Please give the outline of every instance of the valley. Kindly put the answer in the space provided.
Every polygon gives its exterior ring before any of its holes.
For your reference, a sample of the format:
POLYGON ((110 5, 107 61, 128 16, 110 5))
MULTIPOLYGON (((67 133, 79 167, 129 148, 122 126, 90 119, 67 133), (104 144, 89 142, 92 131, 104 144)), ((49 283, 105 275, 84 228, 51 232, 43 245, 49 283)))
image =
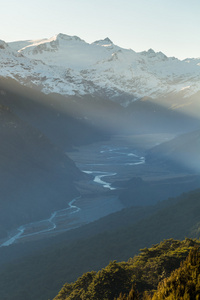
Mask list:
MULTIPOLYGON (((132 255, 138 253, 138 249, 159 241, 164 238, 175 237, 181 238, 188 234, 198 236, 198 217, 193 218, 193 206, 187 209, 188 200, 179 205, 179 198, 175 198, 164 201, 171 197, 176 197, 183 193, 199 188, 200 176, 196 170, 185 169, 174 163, 167 163, 162 159, 155 159, 153 155, 159 148, 166 149, 173 149, 176 153, 174 145, 179 145, 182 140, 187 144, 187 136, 190 136, 190 147, 196 140, 196 134, 180 137, 170 133, 145 133, 147 134, 119 135, 111 135, 105 139, 88 143, 84 145, 72 145, 71 150, 66 149, 64 153, 75 169, 78 175, 74 177, 73 184, 76 190, 76 195, 68 197, 62 203, 62 207, 53 209, 43 218, 38 218, 34 221, 24 223, 9 232, 10 236, 1 240, 0 255, 1 270, 0 275, 0 288, 3 295, 15 296, 17 300, 21 300, 22 294, 20 288, 31 291, 30 300, 44 300, 43 295, 48 299, 52 298, 65 281, 71 282, 89 270, 98 270, 114 259, 120 260, 127 259, 132 255), (38 289, 34 289, 32 281, 37 279, 38 289), (54 282, 46 292, 44 286, 49 284, 46 282, 54 282), (174 224, 177 215, 179 220, 175 231, 174 224), (13 287, 8 289, 9 281, 14 281, 13 287), (188 220, 185 225, 185 215, 188 220), (4 278, 9 278, 8 282, 4 278)), ((171 150, 171 158, 176 157, 171 150)), ((198 205, 196 200, 194 196, 194 205, 198 205)), ((198 159, 199 151, 194 158, 198 159)))
MULTIPOLYGON (((80 147, 75 151, 67 153, 76 164, 77 167, 85 173, 90 174, 91 179, 86 178, 76 182, 76 187, 79 192, 79 196, 71 199, 68 203, 67 199, 64 209, 52 211, 49 217, 43 220, 39 220, 21 225, 17 228, 9 233, 9 238, 1 240, 1 246, 7 246, 15 242, 41 238, 57 234, 60 232, 81 226, 81 225, 86 224, 123 208, 124 206, 118 198, 120 192, 111 185, 114 181, 124 180, 128 180, 134 175, 134 168, 138 165, 145 163, 144 154, 144 150, 138 145, 134 144, 134 138, 130 140, 130 137, 116 137, 106 142, 94 143, 90 145, 80 147)), ((159 137, 154 137, 154 144, 160 142, 159 137)), ((146 147, 150 146, 146 144, 146 147)))
MULTIPOLYGON (((66 208, 54 211, 49 218, 39 221, 37 221, 22 225, 18 228, 10 233, 8 238, 1 241, 0 247, 4 246, 8 246, 14 243, 35 240, 56 235, 56 234, 76 228, 122 209, 124 206, 119 199, 119 193, 117 188, 112 187, 112 183, 117 180, 129 180, 134 173, 134 167, 145 163, 145 159, 142 155, 144 154, 144 149, 139 148, 139 144, 134 144, 134 138, 129 141, 130 137, 117 136, 106 142, 100 142, 85 146, 80 147, 75 151, 66 153, 75 162, 77 167, 83 172, 90 175, 91 180, 79 180, 76 185, 80 195, 69 202, 66 208)), ((160 142, 161 137, 154 137, 154 142, 160 142)), ((146 143, 146 147, 151 146, 146 143)))
POLYGON ((199 60, 180 60, 152 50, 137 52, 117 46, 108 38, 96 41, 90 44, 76 36, 57 34, 51 38, 34 41, 29 40, 9 43, 0 41, 0 179, 0 299, 33 300, 44 300, 53 298, 64 283, 74 281, 85 272, 93 270, 97 271, 113 260, 126 260, 138 253, 139 249, 150 246, 167 238, 182 239, 186 237, 199 238, 200 156, 199 104, 200 88, 199 82, 200 75, 199 60))
MULTIPOLYGON (((52 212, 49 218, 25 224, 17 228, 9 234, 9 238, 1 240, 1 247, 10 245, 14 243, 33 241, 55 236, 60 233, 74 229, 121 210, 127 206, 121 199, 124 191, 125 194, 129 186, 125 184, 133 178, 140 178, 144 183, 153 184, 155 190, 157 185, 164 181, 165 186, 173 180, 175 184, 180 184, 182 190, 190 190, 193 186, 198 187, 198 181, 196 182, 195 176, 179 170, 167 170, 155 163, 150 166, 145 161, 145 156, 147 151, 157 145, 170 140, 174 137, 172 134, 151 134, 149 135, 125 136, 112 136, 110 140, 102 142, 98 142, 79 147, 70 152, 67 152, 68 156, 73 160, 78 168, 84 173, 88 174, 90 178, 80 180, 76 182, 76 187, 79 192, 79 196, 72 199, 65 208, 52 212), (186 189, 182 186, 186 184, 186 189), (185 179, 180 183, 183 177, 185 179), (185 182, 188 181, 188 186, 185 182)), ((146 187, 145 185, 140 187, 143 194, 146 187)), ((169 190, 165 197, 173 196, 169 190)))

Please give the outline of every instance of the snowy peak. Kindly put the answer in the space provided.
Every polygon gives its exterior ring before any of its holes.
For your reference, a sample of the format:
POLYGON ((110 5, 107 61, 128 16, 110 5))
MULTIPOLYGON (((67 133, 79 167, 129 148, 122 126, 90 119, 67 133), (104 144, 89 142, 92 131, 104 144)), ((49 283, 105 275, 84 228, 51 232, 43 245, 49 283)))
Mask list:
POLYGON ((34 43, 28 45, 19 50, 19 53, 21 53, 25 56, 31 59, 35 59, 43 61, 46 65, 56 66, 60 68, 71 69, 78 71, 86 69, 96 68, 95 66, 101 61, 111 58, 112 51, 116 51, 121 48, 116 46, 107 38, 92 44, 88 44, 83 40, 76 36, 71 36, 64 34, 60 33, 48 39, 44 39, 34 43))
POLYGON ((93 43, 94 44, 101 46, 108 47, 108 46, 112 46, 113 44, 113 43, 108 37, 102 40, 98 40, 93 43))
POLYGON ((44 39, 32 41, 28 41, 29 43, 29 45, 27 45, 20 50, 21 51, 27 48, 36 47, 40 45, 47 45, 52 46, 56 44, 57 45, 61 44, 59 43, 65 43, 63 44, 70 42, 84 42, 85 44, 85 41, 76 36, 71 36, 64 34, 60 33, 48 39, 44 39))
POLYGON ((188 58, 184 60, 184 62, 194 65, 200 66, 200 58, 188 58))
POLYGON ((173 57, 167 57, 163 52, 156 52, 152 49, 137 53, 130 49, 124 49, 114 44, 108 37, 90 44, 78 37, 60 33, 48 39, 30 40, 14 42, 7 44, 0 40, 0 75, 14 78, 27 85, 36 87, 46 93, 59 93, 65 95, 79 95, 93 94, 116 101, 125 106, 138 99, 145 97, 149 97, 157 99, 162 97, 175 95, 181 93, 184 97, 188 97, 200 91, 200 59, 189 59, 181 61, 173 57))
POLYGON ((54 49, 55 52, 55 45, 57 45, 57 46, 61 43, 73 41, 80 41, 85 42, 76 36, 70 36, 65 34, 59 33, 59 34, 52 36, 54 37, 41 39, 35 40, 30 40, 20 41, 10 42, 9 45, 12 49, 21 52, 25 51, 28 53, 35 50, 35 54, 37 53, 36 49, 34 49, 38 47, 41 50, 37 51, 39 52, 43 50, 47 50, 54 49))
POLYGON ((10 45, 5 42, 6 41, 0 40, 0 65, 1 65, 7 61, 8 58, 8 61, 10 56, 15 57, 21 57, 22 55, 17 51, 9 46, 10 45))
POLYGON ((84 42, 85 41, 81 39, 77 36, 71 36, 64 34, 60 33, 58 34, 54 37, 52 37, 56 39, 54 40, 58 40, 71 41, 80 41, 84 42))
POLYGON ((66 48, 70 46, 74 43, 80 42, 85 43, 85 42, 78 37, 76 36, 71 36, 64 34, 60 33, 48 39, 37 40, 35 41, 29 42, 29 44, 19 50, 19 52, 20 52, 27 56, 31 57, 36 56, 35 58, 37 59, 41 59, 41 57, 37 57, 37 55, 39 56, 45 52, 56 52, 62 49, 62 48, 66 48))
POLYGON ((31 45, 36 44, 45 40, 48 40, 46 39, 41 39, 37 40, 32 40, 18 41, 10 42, 8 43, 9 47, 15 51, 18 51, 26 47, 31 45))
POLYGON ((0 49, 6 49, 8 46, 9 45, 2 40, 0 40, 0 49))
POLYGON ((104 42, 111 44, 113 43, 108 37, 104 39, 104 42))
POLYGON ((149 58, 150 59, 164 60, 168 60, 168 58, 164 53, 160 52, 156 52, 152 49, 147 50, 149 51, 145 51, 138 53, 141 54, 143 56, 145 56, 149 58))

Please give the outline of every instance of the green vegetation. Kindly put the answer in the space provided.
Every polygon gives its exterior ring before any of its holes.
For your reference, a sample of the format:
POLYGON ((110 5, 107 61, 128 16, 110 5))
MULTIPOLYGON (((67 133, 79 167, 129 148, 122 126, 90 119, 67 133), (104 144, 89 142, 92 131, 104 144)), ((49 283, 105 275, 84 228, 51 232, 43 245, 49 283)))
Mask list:
POLYGON ((165 299, 169 300, 173 299, 182 300, 189 299, 193 299, 197 300, 200 299, 200 253, 197 248, 194 248, 189 254, 186 260, 178 269, 173 272, 170 277, 162 281, 159 285, 157 291, 153 294, 152 300, 161 300, 165 299))
MULTIPOLYGON (((186 287, 184 293, 196 293, 199 288, 200 270, 200 255, 197 249, 200 249, 200 241, 196 240, 188 239, 181 241, 170 239, 162 242, 150 248, 146 248, 142 249, 140 254, 131 259, 126 262, 119 262, 113 261, 107 266, 98 272, 89 272, 84 274, 74 283, 66 283, 54 300, 103 300, 112 300, 117 297, 118 300, 123 300, 139 299, 139 295, 144 299, 152 298, 147 293, 142 296, 145 291, 151 292, 156 289, 159 283, 158 291, 153 296, 152 300, 161 300, 167 298, 160 298, 160 294, 167 295, 173 292, 180 296, 182 292, 184 283, 186 287), (188 258, 179 270, 180 263, 184 261, 188 255, 188 258), (162 280, 171 275, 168 280, 162 280), (178 280, 178 286, 175 284, 178 280), (174 279, 178 276, 179 279, 174 279)), ((183 299, 178 297, 166 299, 183 299)), ((184 299, 197 299, 195 298, 183 298, 184 299)))

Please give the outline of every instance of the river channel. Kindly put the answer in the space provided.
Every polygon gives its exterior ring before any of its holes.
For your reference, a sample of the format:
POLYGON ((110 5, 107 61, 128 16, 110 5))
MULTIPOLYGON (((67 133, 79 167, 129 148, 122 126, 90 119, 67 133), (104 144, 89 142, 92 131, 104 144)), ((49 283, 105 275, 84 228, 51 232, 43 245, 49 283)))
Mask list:
POLYGON ((96 146, 91 146, 90 151, 83 147, 80 151, 69 154, 76 163, 79 168, 84 172, 93 176, 91 180, 92 191, 89 197, 84 193, 73 199, 67 204, 66 208, 52 212, 51 216, 47 219, 34 222, 22 225, 12 232, 8 238, 0 243, 0 247, 12 245, 14 243, 35 238, 43 237, 46 235, 54 234, 76 228, 109 214, 122 209, 123 207, 119 200, 114 187, 112 187, 112 182, 121 178, 121 173, 126 174, 130 171, 130 175, 133 167, 139 164, 144 164, 145 160, 143 156, 138 153, 138 151, 129 145, 123 146, 106 144, 94 145, 96 146), (100 193, 98 196, 98 188, 101 187, 100 193), (92 197, 92 192, 95 195, 92 197))

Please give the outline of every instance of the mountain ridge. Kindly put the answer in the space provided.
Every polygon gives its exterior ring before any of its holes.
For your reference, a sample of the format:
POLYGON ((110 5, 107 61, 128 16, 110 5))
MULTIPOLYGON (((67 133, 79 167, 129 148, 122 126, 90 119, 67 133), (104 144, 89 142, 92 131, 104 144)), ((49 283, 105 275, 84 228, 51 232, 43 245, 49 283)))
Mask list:
POLYGON ((60 33, 48 39, 31 40, 8 43, 6 47, 0 49, 0 53, 1 69, 0 76, 14 78, 24 85, 33 86, 45 93, 58 93, 66 96, 71 95, 77 95, 81 96, 89 94, 97 95, 101 95, 126 107, 131 103, 144 97, 150 97, 154 99, 158 99, 167 95, 174 95, 174 97, 182 97, 187 98, 197 93, 200 89, 200 68, 198 59, 187 59, 182 61, 174 57, 168 57, 162 52, 156 52, 151 49, 138 53, 131 49, 125 49, 113 44, 109 38, 96 41, 90 44, 76 36, 71 36, 60 33))

